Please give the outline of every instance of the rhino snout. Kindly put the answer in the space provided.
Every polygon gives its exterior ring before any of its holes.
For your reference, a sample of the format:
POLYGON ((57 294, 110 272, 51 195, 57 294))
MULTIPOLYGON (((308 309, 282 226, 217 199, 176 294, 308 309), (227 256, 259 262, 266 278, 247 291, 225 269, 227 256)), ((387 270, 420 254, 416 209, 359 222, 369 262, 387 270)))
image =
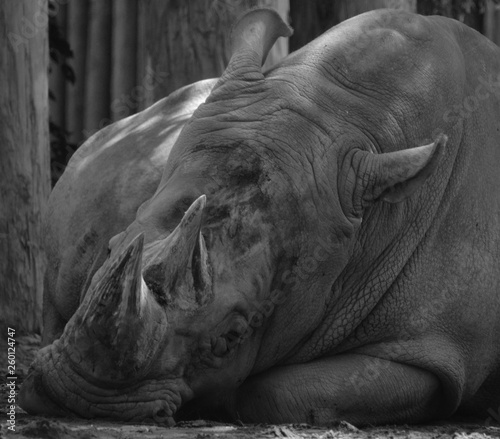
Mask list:
POLYGON ((175 425, 174 414, 177 408, 176 402, 180 403, 180 398, 176 398, 171 394, 162 394, 160 398, 151 400, 146 392, 140 393, 131 398, 134 402, 130 402, 126 392, 122 395, 116 394, 116 390, 111 390, 105 401, 95 402, 95 395, 102 396, 103 389, 96 389, 89 385, 83 389, 70 389, 70 393, 61 393, 54 396, 58 402, 50 396, 50 392, 42 384, 43 375, 38 372, 32 372, 23 383, 19 395, 19 404, 21 408, 31 415, 40 415, 61 416, 76 415, 91 419, 95 417, 120 419, 127 421, 153 421, 159 424, 171 426, 175 425), (82 396, 75 398, 76 394, 94 395, 87 399, 82 396), (72 399, 67 399, 66 395, 73 395, 72 399))

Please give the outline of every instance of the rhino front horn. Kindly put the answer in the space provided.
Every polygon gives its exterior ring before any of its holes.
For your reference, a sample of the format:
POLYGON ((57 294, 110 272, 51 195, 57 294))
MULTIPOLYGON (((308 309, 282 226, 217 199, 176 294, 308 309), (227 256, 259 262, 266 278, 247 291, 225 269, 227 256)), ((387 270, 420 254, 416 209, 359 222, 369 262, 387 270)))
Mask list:
POLYGON ((83 320, 94 326, 94 331, 98 331, 98 327, 102 328, 102 339, 107 339, 109 344, 119 345, 129 337, 129 331, 134 324, 142 315, 142 308, 145 302, 144 291, 145 287, 141 274, 144 237, 142 233, 134 239, 122 253, 112 260, 107 267, 102 267, 105 271, 95 284, 91 286, 91 290, 88 295, 90 300, 83 320))
POLYGON ((207 250, 201 230, 203 222, 203 215, 206 204, 206 196, 202 195, 194 201, 184 215, 179 224, 169 236, 153 245, 148 252, 148 259, 143 270, 143 276, 147 286, 155 296, 158 302, 164 306, 175 305, 184 309, 197 307, 206 303, 212 294, 212 285, 207 250))
POLYGON ((147 367, 158 348, 157 341, 161 339, 168 329, 165 312, 152 297, 141 275, 144 237, 141 233, 131 242, 123 252, 102 267, 102 273, 94 279, 88 292, 79 308, 67 325, 62 337, 63 343, 67 344, 70 352, 74 352, 77 346, 81 357, 94 363, 92 369, 97 377, 107 377, 111 375, 114 379, 125 380, 146 372, 147 367))

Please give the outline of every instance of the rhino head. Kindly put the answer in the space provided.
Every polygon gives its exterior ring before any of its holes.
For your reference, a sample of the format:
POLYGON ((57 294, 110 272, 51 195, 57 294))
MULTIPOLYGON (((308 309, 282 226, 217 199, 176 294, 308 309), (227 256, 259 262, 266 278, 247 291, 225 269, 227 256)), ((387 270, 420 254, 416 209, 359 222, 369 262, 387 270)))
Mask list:
MULTIPOLYGON (((205 195, 201 195, 190 206, 175 229, 163 237, 145 242, 145 232, 132 236, 135 232, 119 234, 111 243, 111 255, 95 276, 80 306, 67 325, 61 338, 39 352, 22 392, 22 405, 30 412, 130 419, 149 419, 170 424, 177 409, 193 397, 215 389, 222 394, 225 388, 237 386, 250 372, 258 345, 252 342, 253 329, 249 323, 252 302, 269 288, 268 277, 272 271, 265 235, 254 236, 246 251, 229 252, 232 260, 228 260, 221 251, 227 244, 209 229, 220 227, 220 213, 205 222, 207 230, 202 233, 207 208, 205 195), (253 269, 242 276, 242 266, 252 262, 253 269)), ((238 228, 247 225, 243 217, 236 220, 238 228)))
POLYGON ((67 325, 61 338, 39 352, 21 392, 21 406, 31 413, 72 413, 85 417, 104 417, 127 420, 148 418, 171 425, 180 407, 197 400, 203 406, 230 405, 231 393, 250 375, 268 369, 285 358, 301 338, 307 337, 321 317, 323 306, 311 308, 310 303, 324 302, 336 278, 347 262, 364 209, 379 198, 396 203, 415 190, 436 166, 444 140, 422 147, 382 154, 338 144, 319 162, 309 155, 307 141, 322 139, 314 123, 301 129, 286 117, 297 117, 303 124, 303 117, 281 105, 289 98, 280 87, 279 75, 271 80, 262 75, 261 65, 276 38, 292 33, 274 11, 256 9, 243 17, 233 29, 233 53, 228 67, 206 102, 200 106, 181 133, 171 153, 160 184, 154 196, 138 209, 136 220, 125 231, 110 240, 110 256, 96 274, 80 306, 67 325), (289 277, 293 267, 310 258, 316 263, 306 276, 289 277), (327 255, 317 256, 318 237, 328 243, 327 255))

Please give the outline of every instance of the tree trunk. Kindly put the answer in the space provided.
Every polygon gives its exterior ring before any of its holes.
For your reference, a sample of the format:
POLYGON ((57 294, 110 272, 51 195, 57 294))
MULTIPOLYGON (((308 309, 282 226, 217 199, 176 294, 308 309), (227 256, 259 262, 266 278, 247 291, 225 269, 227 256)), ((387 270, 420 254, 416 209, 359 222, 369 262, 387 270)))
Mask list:
MULTIPOLYGON (((179 1, 171 0, 139 0, 139 51, 141 59, 139 60, 138 95, 140 109, 144 108, 173 91, 187 84, 203 79, 220 76, 227 65, 229 53, 229 32, 233 23, 242 12, 252 7, 259 6, 273 7, 285 15, 288 8, 288 0, 242 0, 238 1, 188 0, 179 1)), ((285 41, 270 55, 270 63, 274 63, 288 52, 285 41)))
POLYGON ((500 46, 500 2, 495 3, 493 0, 487 0, 485 16, 485 32, 486 36, 500 46))
MULTIPOLYGON (((87 46, 87 32, 89 24, 89 0, 72 0, 68 2, 68 19, 67 34, 68 42, 73 52, 73 58, 67 62, 73 67, 75 75, 75 84, 66 83, 66 129, 69 133, 68 142, 74 145, 78 145, 84 140, 83 131, 84 126, 83 123, 85 92, 85 70, 87 46)), ((66 164, 73 151, 67 151, 67 156, 66 164)))
POLYGON ((111 18, 112 8, 111 0, 91 0, 89 18, 86 62, 85 105, 84 128, 84 138, 87 138, 111 122, 110 116, 111 74, 111 18))
MULTIPOLYGON (((66 117, 65 104, 65 77, 60 63, 50 60, 49 89, 53 96, 53 100, 49 98, 49 111, 50 121, 63 129, 66 127, 65 121, 66 117)), ((59 29, 62 35, 66 34, 67 5, 60 5, 55 18, 59 29)), ((63 61, 61 58, 59 62, 63 61)))
POLYGON ((0 2, 0 84, 0 184, 0 280, 2 301, 0 319, 1 330, 4 335, 6 325, 16 330, 16 335, 25 332, 39 331, 41 322, 42 287, 45 262, 41 247, 41 213, 50 190, 48 111, 48 60, 47 1, 17 0, 0 2))
POLYGON ((136 69, 136 60, 135 55, 137 51, 137 0, 131 0, 126 1, 121 0, 113 0, 112 68, 111 89, 111 118, 115 121, 135 113, 137 106, 137 101, 135 97, 136 69))
POLYGON ((146 21, 148 18, 148 8, 150 5, 146 3, 147 0, 138 0, 137 13, 137 52, 136 61, 137 65, 136 72, 136 87, 142 87, 142 96, 137 96, 136 103, 136 107, 139 112, 147 107, 146 101, 149 97, 143 88, 144 88, 144 77, 146 70, 146 61, 148 50, 146 36, 148 25, 146 21))
POLYGON ((290 8, 291 24, 295 31, 290 40, 290 52, 298 49, 323 33, 330 28, 343 21, 354 16, 373 9, 386 8, 401 9, 416 12, 416 0, 339 0, 335 1, 329 0, 290 0, 290 8))

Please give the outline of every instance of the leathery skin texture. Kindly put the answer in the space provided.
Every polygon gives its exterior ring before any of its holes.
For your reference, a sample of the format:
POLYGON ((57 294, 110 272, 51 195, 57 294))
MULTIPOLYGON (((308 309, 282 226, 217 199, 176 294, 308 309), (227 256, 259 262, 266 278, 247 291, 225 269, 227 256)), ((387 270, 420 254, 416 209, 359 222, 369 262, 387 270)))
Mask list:
POLYGON ((146 110, 101 130, 81 147, 50 197, 45 222, 49 267, 45 281, 43 346, 20 393, 21 406, 29 412, 131 420, 149 419, 166 424, 197 417, 259 423, 308 423, 326 426, 344 419, 355 424, 418 423, 463 414, 485 421, 500 407, 500 64, 500 48, 461 23, 441 17, 426 17, 393 10, 374 10, 341 23, 264 73, 260 67, 275 40, 292 32, 271 9, 255 9, 243 16, 232 29, 232 59, 221 78, 198 82, 177 91, 146 110))

